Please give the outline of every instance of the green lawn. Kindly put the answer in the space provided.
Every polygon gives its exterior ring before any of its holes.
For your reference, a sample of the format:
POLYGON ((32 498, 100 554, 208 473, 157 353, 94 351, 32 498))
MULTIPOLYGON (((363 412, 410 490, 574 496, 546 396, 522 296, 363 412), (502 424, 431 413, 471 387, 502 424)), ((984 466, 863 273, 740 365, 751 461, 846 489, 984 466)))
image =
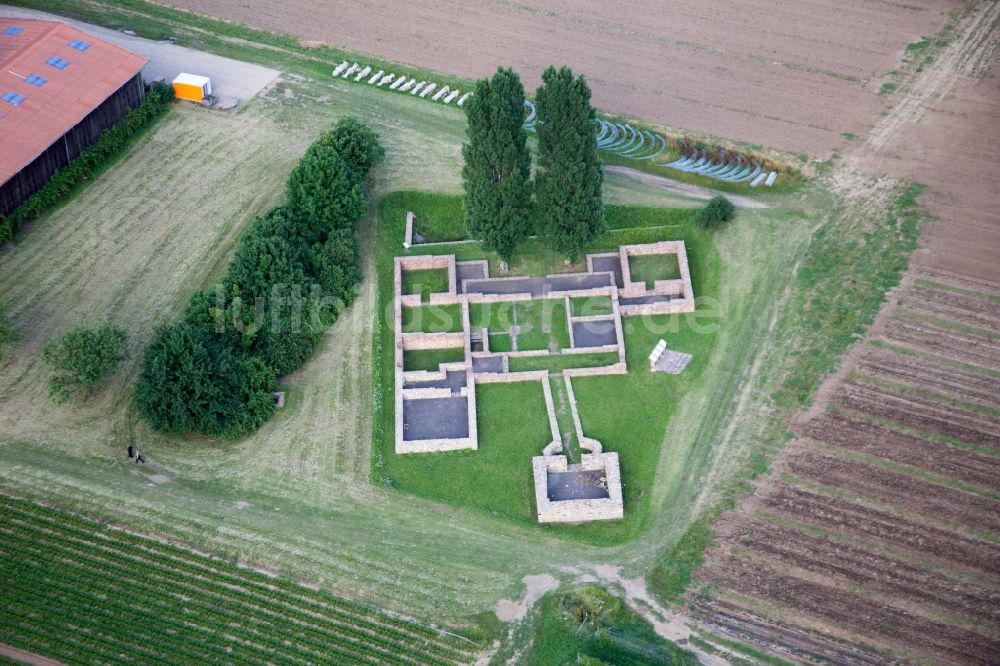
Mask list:
MULTIPOLYGON (((492 467, 494 475, 520 474, 526 485, 530 478, 530 456, 537 455, 545 444, 526 446, 519 458, 484 455, 484 443, 502 444, 508 450, 521 444, 509 440, 519 436, 510 420, 499 420, 498 431, 484 429, 480 421, 480 452, 401 457, 394 453, 391 355, 376 357, 377 404, 373 459, 382 462, 376 473, 395 488, 454 504, 494 511, 497 516, 567 537, 604 545, 619 543, 635 538, 646 523, 654 477, 668 421, 683 396, 702 381, 718 333, 704 324, 714 313, 705 302, 698 314, 625 318, 623 328, 629 368, 628 375, 579 378, 573 382, 585 434, 602 442, 606 450, 619 452, 624 482, 625 520, 576 526, 537 525, 532 506, 522 504, 522 493, 503 483, 496 492, 510 492, 508 498, 493 497, 488 490, 469 483, 466 476, 454 474, 451 459, 477 458, 466 465, 492 467), (647 368, 646 356, 662 336, 675 348, 696 355, 682 375, 650 374, 647 368), (524 460, 513 466, 511 460, 524 460)), ((586 251, 610 251, 625 243, 685 240, 694 289, 699 298, 719 294, 719 264, 711 236, 690 221, 672 226, 611 230, 590 245, 586 251)), ((407 207, 411 202, 409 193, 392 193, 379 202, 376 263, 381 311, 391 298, 391 266, 399 244, 390 241, 401 236, 407 207)), ((494 349, 509 349, 504 332, 509 329, 516 308, 519 323, 539 321, 548 307, 565 317, 565 303, 554 299, 551 306, 542 301, 470 305, 471 324, 496 332, 489 340, 494 349)), ((511 265, 509 275, 540 275, 582 268, 582 263, 568 267, 538 239, 526 242, 511 265)), ((555 372, 568 368, 607 365, 617 362, 617 355, 588 353, 510 359, 510 371, 545 369, 555 372)), ((496 266, 497 258, 477 243, 459 243, 428 248, 414 247, 409 254, 455 254, 460 259, 485 259, 496 266)), ((382 349, 392 349, 392 328, 380 320, 376 323, 382 349)), ((528 345, 542 345, 541 336, 535 341, 529 331, 528 345)), ((524 399, 517 409, 536 409, 524 399)), ((537 409, 544 415, 544 404, 539 393, 537 409)), ((455 195, 451 206, 460 207, 461 199, 455 195)), ((490 410, 483 397, 479 409, 490 410)), ((595 306, 608 308, 607 299, 595 306)))
POLYGON ((448 292, 448 273, 446 269, 422 269, 420 270, 404 270, 402 274, 402 293, 406 295, 420 293, 422 301, 427 302, 431 293, 448 292))
POLYGON ((424 242, 442 242, 462 240, 466 237, 462 208, 453 206, 454 197, 450 195, 427 192, 405 192, 405 199, 407 210, 412 211, 415 217, 413 229, 424 237, 424 242))
POLYGON ((596 296, 592 297, 580 297, 570 299, 572 316, 586 316, 607 315, 612 314, 613 311, 611 298, 607 296, 596 296))
POLYGON ((528 301, 519 301, 514 305, 517 324, 520 330, 518 336, 518 351, 553 349, 562 350, 570 347, 570 342, 565 305, 563 299, 540 299, 528 301))
POLYGON ((597 353, 562 354, 543 356, 514 357, 510 359, 509 368, 511 372, 518 372, 544 369, 554 373, 570 368, 598 367, 614 364, 619 360, 617 354, 612 352, 597 353))
POLYGON ((486 384, 476 386, 479 450, 399 456, 388 458, 382 472, 392 475, 394 487, 413 494, 483 511, 510 520, 527 523, 535 521, 531 457, 539 455, 551 438, 541 384, 537 382, 520 382, 508 384, 486 384), (521 460, 524 464, 511 464, 521 460))
POLYGON ((674 254, 666 254, 664 255, 650 255, 629 257, 629 264, 631 279, 635 282, 645 282, 648 289, 652 289, 655 281, 681 278, 678 255, 674 254))
POLYGON ((489 351, 494 352, 508 352, 513 351, 513 340, 511 335, 506 333, 491 333, 489 336, 489 351))
POLYGON ((451 304, 447 305, 428 305, 417 307, 402 307, 402 331, 407 332, 421 332, 428 333, 451 332, 459 332, 463 331, 462 310, 460 304, 451 304))
POLYGON ((487 329, 492 333, 498 333, 507 334, 513 322, 513 302, 507 301, 500 301, 496 302, 474 303, 469 304, 470 324, 473 330, 487 329))
POLYGON ((437 371, 439 365, 445 363, 460 362, 464 360, 464 348, 447 348, 445 349, 410 350, 404 351, 404 371, 437 371))

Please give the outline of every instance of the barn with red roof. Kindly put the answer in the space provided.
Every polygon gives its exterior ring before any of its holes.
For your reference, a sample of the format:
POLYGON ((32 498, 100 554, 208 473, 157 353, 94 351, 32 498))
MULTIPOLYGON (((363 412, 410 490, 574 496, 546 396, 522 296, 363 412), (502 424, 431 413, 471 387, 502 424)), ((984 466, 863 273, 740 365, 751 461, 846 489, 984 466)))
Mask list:
POLYGON ((146 95, 141 73, 147 59, 59 22, 0 17, 0 215, 9 213, 45 184, 54 173, 65 166, 99 138, 102 131, 120 121, 129 109, 138 106, 146 95))

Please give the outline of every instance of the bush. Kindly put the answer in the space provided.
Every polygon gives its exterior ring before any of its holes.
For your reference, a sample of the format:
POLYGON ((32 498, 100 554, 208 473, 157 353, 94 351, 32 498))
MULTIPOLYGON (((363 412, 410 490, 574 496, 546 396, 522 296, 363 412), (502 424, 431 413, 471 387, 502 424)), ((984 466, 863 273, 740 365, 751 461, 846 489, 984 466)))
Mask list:
POLYGON ((313 271, 323 292, 348 305, 353 301, 355 294, 355 286, 361 279, 360 262, 357 240, 353 231, 349 229, 340 229, 332 231, 325 243, 313 245, 310 259, 313 271))
POLYGON ((735 206, 724 196, 718 195, 711 199, 705 207, 699 211, 698 218, 698 223, 705 228, 718 227, 734 219, 736 211, 735 206))
POLYGON ((273 225, 255 223, 242 238, 227 271, 226 282, 239 288, 240 292, 250 297, 268 297, 274 285, 300 285, 306 282, 305 272, 299 257, 298 248, 281 235, 273 225))
POLYGON ((125 331, 115 326, 106 325, 96 329, 77 327, 70 329, 56 340, 48 342, 43 349, 43 358, 56 369, 49 382, 49 393, 56 402, 64 402, 82 393, 86 397, 92 395, 103 379, 117 371, 125 357, 124 349, 127 339, 125 331))
POLYGON ((287 190, 287 206, 290 219, 294 222, 296 235, 307 245, 325 241, 327 234, 334 229, 351 228, 356 220, 365 214, 367 207, 367 200, 361 185, 361 179, 345 159, 331 147, 313 144, 289 176, 287 190))
POLYGON ((261 425, 272 412, 276 377, 294 371, 311 356, 325 327, 353 300, 356 284, 360 278, 358 248, 353 225, 367 210, 367 201, 355 163, 368 170, 384 156, 374 133, 353 119, 342 121, 310 147, 289 177, 286 203, 255 219, 242 237, 224 279, 214 293, 199 291, 192 296, 181 323, 161 329, 148 349, 135 396, 138 411, 155 429, 178 433, 197 431, 212 436, 234 437, 247 434, 261 425))
POLYGON ((340 120, 332 130, 321 135, 317 143, 332 148, 341 155, 361 178, 366 177, 370 169, 382 162, 385 156, 384 148, 379 144, 377 133, 353 117, 347 117, 340 120))
POLYGON ((238 357, 223 341, 188 321, 174 325, 160 328, 146 354, 144 368, 136 387, 135 404, 140 414, 157 430, 180 433, 199 431, 212 436, 235 436, 251 432, 268 418, 274 406, 270 395, 275 379, 274 374, 258 359, 238 357))
POLYGON ((92 177, 95 171, 121 152, 137 134, 165 114, 173 98, 173 91, 169 85, 153 83, 149 88, 146 97, 139 107, 128 110, 122 121, 104 130, 97 142, 83 151, 68 165, 54 174, 44 186, 28 198, 16 209, 6 217, 0 215, 0 243, 13 238, 25 222, 36 218, 62 201, 81 182, 92 177))

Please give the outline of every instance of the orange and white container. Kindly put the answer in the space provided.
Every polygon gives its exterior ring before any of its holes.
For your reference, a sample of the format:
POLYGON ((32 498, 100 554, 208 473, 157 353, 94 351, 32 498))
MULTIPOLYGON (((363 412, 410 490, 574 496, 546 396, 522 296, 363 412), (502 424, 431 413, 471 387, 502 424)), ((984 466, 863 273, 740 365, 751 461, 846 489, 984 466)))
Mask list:
POLYGON ((212 92, 210 79, 208 77, 186 73, 180 73, 172 82, 174 93, 177 98, 197 102, 201 102, 212 92))

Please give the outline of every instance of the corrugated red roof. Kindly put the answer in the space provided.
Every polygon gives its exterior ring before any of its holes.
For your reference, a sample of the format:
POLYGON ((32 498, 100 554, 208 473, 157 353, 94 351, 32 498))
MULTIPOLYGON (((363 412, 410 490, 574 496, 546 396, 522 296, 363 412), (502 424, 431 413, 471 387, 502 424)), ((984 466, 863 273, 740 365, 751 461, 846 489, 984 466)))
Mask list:
POLYGON ((0 184, 5 182, 32 161, 139 72, 148 60, 110 43, 105 42, 61 22, 5 18, 0 16, 0 184), (2 99, 8 92, 24 97, 17 106, 2 99), (62 70, 47 63, 54 56, 69 62, 62 70), (69 45, 77 39, 90 46, 82 52, 69 45), (33 74, 46 82, 39 87, 26 81, 33 74))

